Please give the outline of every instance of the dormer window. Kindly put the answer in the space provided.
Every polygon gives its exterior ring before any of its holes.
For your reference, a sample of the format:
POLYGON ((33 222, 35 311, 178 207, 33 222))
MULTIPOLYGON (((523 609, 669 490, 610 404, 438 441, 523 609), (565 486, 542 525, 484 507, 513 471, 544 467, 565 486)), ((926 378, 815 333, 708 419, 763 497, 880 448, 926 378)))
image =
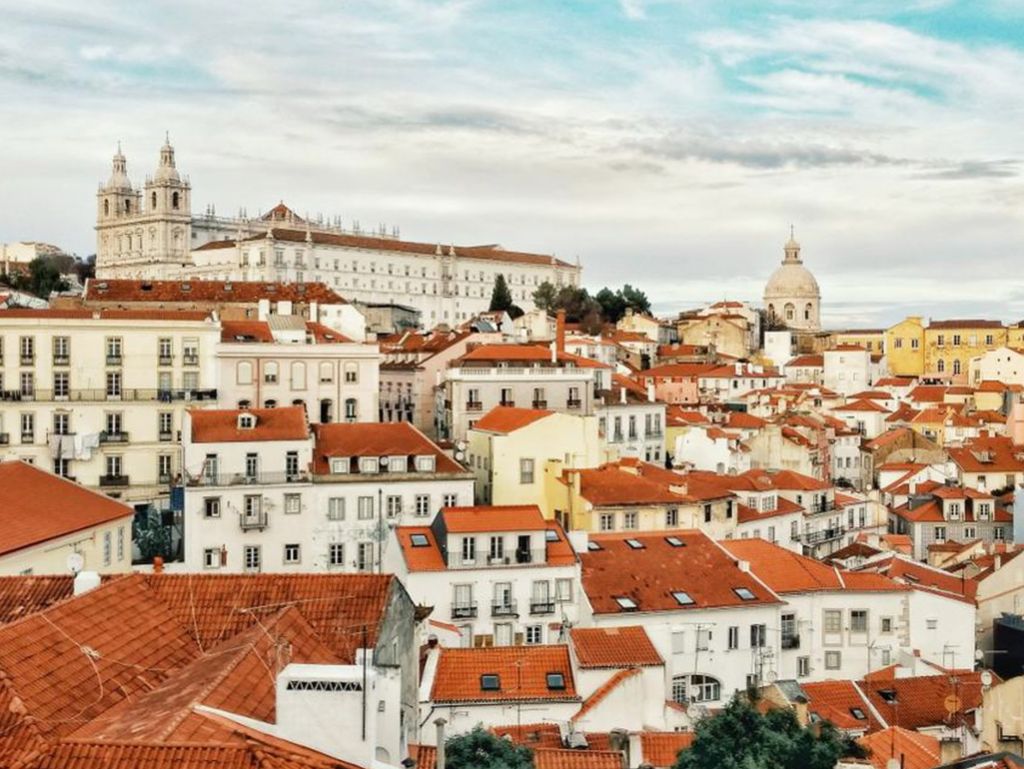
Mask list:
POLYGON ((389 472, 399 473, 407 471, 408 463, 406 456, 402 455, 403 456, 393 456, 389 457, 387 466, 389 472))
POLYGON ((330 471, 331 473, 342 474, 346 474, 349 472, 350 462, 348 457, 332 457, 329 459, 330 471))
POLYGON ((638 540, 634 539, 626 539, 625 542, 631 549, 644 549, 644 544, 638 540))
POLYGON ((255 415, 248 413, 243 413, 238 416, 238 429, 243 430, 250 430, 256 427, 256 419, 255 415))
POLYGON ((415 458, 415 466, 417 472, 434 472, 436 465, 436 458, 432 455, 422 455, 415 458))
POLYGON ((381 460, 377 457, 361 457, 359 460, 359 469, 360 473, 364 473, 371 474, 378 473, 381 467, 381 460))
POLYGON ((559 542, 559 537, 557 531, 553 529, 547 529, 545 532, 545 538, 546 542, 559 542))

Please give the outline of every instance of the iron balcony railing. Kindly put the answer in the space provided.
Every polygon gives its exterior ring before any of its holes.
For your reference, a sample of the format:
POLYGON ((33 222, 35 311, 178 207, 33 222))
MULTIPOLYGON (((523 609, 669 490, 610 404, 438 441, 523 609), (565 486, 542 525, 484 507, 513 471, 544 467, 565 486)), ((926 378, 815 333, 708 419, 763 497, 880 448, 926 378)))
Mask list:
POLYGON ((267 485, 308 482, 310 478, 309 473, 265 472, 252 474, 242 473, 210 474, 202 474, 191 478, 187 481, 187 485, 212 487, 225 486, 267 485))
POLYGON ((517 605, 514 599, 503 601, 493 601, 491 607, 491 614, 493 617, 506 616, 517 616, 517 605))
POLYGON ((257 530, 264 530, 268 525, 268 515, 266 511, 262 510, 253 513, 239 512, 239 524, 242 531, 257 530))
POLYGON ((466 602, 464 603, 457 603, 452 605, 451 613, 452 619, 464 619, 477 617, 477 602, 466 602))
POLYGON ((129 478, 127 475, 104 475, 99 477, 99 487, 120 487, 130 485, 129 478))
POLYGON ((123 388, 116 390, 98 389, 72 389, 65 392, 50 390, 0 390, 0 401, 63 402, 115 401, 128 402, 156 401, 169 403, 179 401, 198 401, 217 400, 217 389, 173 390, 166 390, 143 388, 123 388))
POLYGON ((555 601, 552 599, 538 599, 532 598, 530 601, 530 615, 542 615, 553 614, 555 610, 555 601))

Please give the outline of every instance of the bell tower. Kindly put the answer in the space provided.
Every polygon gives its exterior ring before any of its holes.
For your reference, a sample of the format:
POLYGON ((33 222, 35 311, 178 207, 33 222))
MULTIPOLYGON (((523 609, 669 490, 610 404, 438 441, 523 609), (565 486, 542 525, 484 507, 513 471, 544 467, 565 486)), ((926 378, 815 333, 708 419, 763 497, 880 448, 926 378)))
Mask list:
POLYGON ((137 221, 141 214, 141 192, 133 188, 127 174, 127 164, 119 142, 112 163, 111 173, 106 183, 99 186, 97 194, 97 241, 96 246, 97 270, 115 265, 131 258, 131 253, 139 247, 134 238, 137 221))
POLYGON ((188 262, 191 249, 191 188, 188 179, 181 176, 176 167, 174 149, 169 140, 169 136, 165 134, 165 142, 160 150, 159 163, 155 173, 146 180, 144 193, 145 215, 143 254, 145 262, 172 263, 180 265, 188 262))

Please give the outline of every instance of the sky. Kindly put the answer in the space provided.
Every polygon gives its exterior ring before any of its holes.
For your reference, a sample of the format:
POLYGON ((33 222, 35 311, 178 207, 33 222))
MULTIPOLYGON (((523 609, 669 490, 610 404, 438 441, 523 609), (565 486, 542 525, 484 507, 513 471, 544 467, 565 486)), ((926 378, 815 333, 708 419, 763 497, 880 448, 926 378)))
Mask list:
POLYGON ((283 200, 300 214, 334 216, 369 227, 398 226, 404 239, 468 245, 486 243, 580 260, 588 288, 631 283, 646 291, 661 314, 724 298, 757 301, 792 226, 822 289, 824 322, 831 327, 881 327, 912 313, 930 317, 1024 318, 1024 183, 1024 0, 575 0, 374 0, 110 3, 0 0, 0 241, 44 240, 81 254, 94 252, 95 191, 120 140, 134 183, 155 169, 165 130, 177 149, 178 168, 192 179, 193 212, 257 213, 283 200))

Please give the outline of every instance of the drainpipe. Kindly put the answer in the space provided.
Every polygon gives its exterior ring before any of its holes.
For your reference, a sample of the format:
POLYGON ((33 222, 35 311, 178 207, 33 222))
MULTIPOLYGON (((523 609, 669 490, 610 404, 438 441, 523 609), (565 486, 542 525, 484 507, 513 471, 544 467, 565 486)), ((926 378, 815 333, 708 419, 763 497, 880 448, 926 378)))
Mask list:
POLYGON ((436 728, 436 769, 446 769, 445 736, 445 730, 446 720, 443 718, 439 718, 434 721, 436 728))

